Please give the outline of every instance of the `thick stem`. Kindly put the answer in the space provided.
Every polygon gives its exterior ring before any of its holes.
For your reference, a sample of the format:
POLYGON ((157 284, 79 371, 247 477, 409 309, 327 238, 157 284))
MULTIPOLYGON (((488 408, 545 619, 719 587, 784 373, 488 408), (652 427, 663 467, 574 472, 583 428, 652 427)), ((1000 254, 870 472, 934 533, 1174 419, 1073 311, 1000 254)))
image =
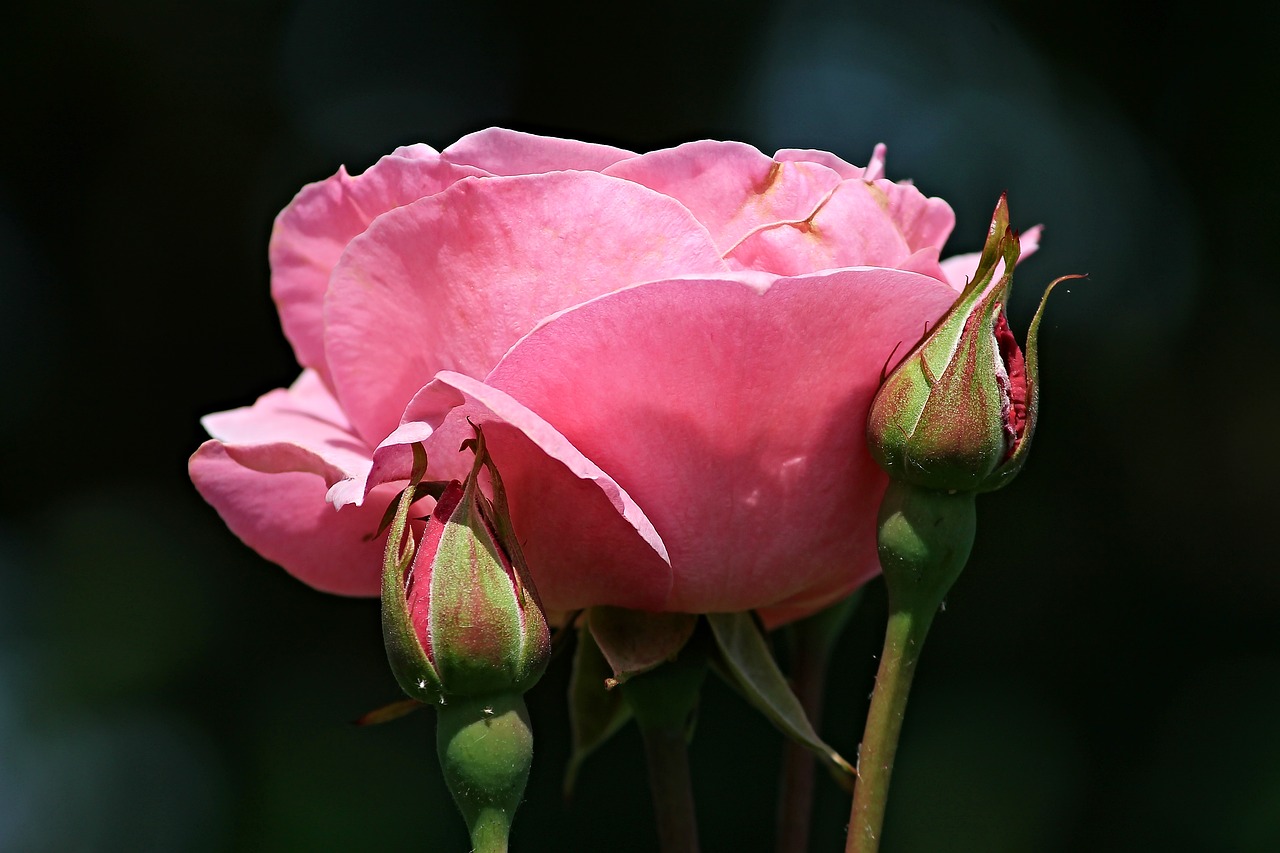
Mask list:
POLYGON ((932 607, 921 614, 899 609, 890 615, 874 692, 858 757, 858 780, 855 790, 846 849, 847 853, 874 853, 878 850, 894 760, 914 672, 933 614, 932 607))
POLYGON ((652 794, 662 853, 695 853, 699 850, 698 835, 687 751, 688 732, 708 665, 708 637, 705 629, 696 632, 674 660, 631 678, 622 684, 623 695, 633 712, 644 741, 652 794))
POLYGON ((971 549, 977 524, 973 494, 938 492, 895 481, 887 488, 880 510, 878 525, 879 556, 888 591, 890 613, 881 659, 858 759, 858 774, 845 853, 877 853, 879 846, 891 774, 911 683, 927 632, 940 604, 963 569, 971 549))
POLYGON ((699 850, 697 825, 688 760, 685 730, 641 726, 661 850, 665 853, 695 853, 699 850))
POLYGON ((498 808, 487 808, 480 811, 471 825, 469 831, 473 853, 507 853, 508 849, 511 822, 509 814, 498 808))
POLYGON ((507 853, 510 827, 527 782, 533 753, 532 734, 524 701, 520 694, 507 694, 481 698, 456 699, 437 707, 437 747, 444 778, 468 826, 474 853, 507 853))

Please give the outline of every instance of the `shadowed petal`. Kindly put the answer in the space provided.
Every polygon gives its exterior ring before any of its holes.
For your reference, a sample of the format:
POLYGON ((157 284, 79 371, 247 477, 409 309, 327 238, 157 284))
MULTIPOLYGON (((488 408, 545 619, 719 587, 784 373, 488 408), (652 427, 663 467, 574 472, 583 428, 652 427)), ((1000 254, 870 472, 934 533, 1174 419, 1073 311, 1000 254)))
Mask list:
POLYGON ((462 441, 473 436, 472 423, 483 425, 486 445, 503 478, 515 528, 542 601, 550 611, 568 611, 601 603, 646 610, 662 609, 671 591, 671 573, 664 544, 643 512, 620 486, 550 425, 503 392, 462 374, 444 372, 418 394, 405 412, 406 423, 377 450, 369 484, 404 479, 412 462, 408 443, 422 440, 427 451, 429 479, 449 479, 470 467, 469 454, 458 452, 462 441))

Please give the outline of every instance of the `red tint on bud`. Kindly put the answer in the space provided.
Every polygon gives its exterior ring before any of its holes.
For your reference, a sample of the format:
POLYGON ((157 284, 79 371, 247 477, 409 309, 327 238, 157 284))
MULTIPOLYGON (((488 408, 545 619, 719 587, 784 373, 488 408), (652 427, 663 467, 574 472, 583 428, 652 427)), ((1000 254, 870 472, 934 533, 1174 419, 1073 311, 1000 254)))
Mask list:
POLYGON ((523 693, 540 678, 550 653, 549 629, 508 521, 501 481, 486 452, 482 436, 477 428, 475 465, 464 483, 451 482, 440 497, 416 549, 411 540, 401 547, 414 488, 425 469, 425 455, 416 445, 414 479, 402 498, 391 529, 383 575, 383 625, 389 660, 401 686, 411 697, 441 705, 449 698, 523 693), (495 498, 489 500, 480 489, 479 474, 487 466, 495 498))
POLYGON ((868 423, 868 441, 873 456, 894 480, 940 491, 989 491, 1007 484, 1023 466, 1036 423, 1038 392, 1037 332, 1046 300, 1057 281, 1048 286, 1032 323, 1025 358, 1008 326, 1005 310, 1020 249, 1017 235, 1010 227, 1005 196, 1000 197, 976 273, 949 311, 886 379, 872 405, 868 423))
POLYGON ((1013 455, 1019 442, 1025 436, 1028 419, 1028 404, 1029 390, 1024 356, 1008 324, 1006 313, 1002 310, 997 314, 994 332, 1007 383, 1003 388, 1007 395, 1009 404, 1005 413, 1005 431, 1008 447, 1006 458, 1013 455))

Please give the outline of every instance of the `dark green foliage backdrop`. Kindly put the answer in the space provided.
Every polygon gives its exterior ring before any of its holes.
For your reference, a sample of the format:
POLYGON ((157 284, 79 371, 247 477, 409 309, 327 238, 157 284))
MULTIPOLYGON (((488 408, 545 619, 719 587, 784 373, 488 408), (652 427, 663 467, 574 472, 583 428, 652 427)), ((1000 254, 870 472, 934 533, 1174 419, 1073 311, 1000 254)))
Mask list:
MULTIPOLYGON (((6 478, 0 508, 0 850, 466 850, 433 764, 429 715, 361 731, 347 721, 397 695, 380 650, 376 604, 315 594, 240 546, 188 485, 184 459, 200 442, 199 414, 246 403, 296 375, 267 292, 266 241, 272 218, 300 186, 345 164, 358 173, 398 143, 444 144, 492 123, 649 149, 703 136, 744 139, 765 149, 820 146, 862 163, 877 140, 889 143, 889 173, 948 199, 957 211, 956 251, 976 249, 997 194, 1007 188, 1017 224, 1047 223, 1044 251, 1020 270, 1014 320, 1025 326, 1039 284, 1065 272, 1093 274, 1053 303, 1044 336, 1045 405, 1036 451, 1015 488, 983 499, 976 556, 934 629, 906 729, 885 851, 1272 851, 1280 846, 1280 576, 1273 553, 1277 478, 1273 246, 1277 223, 1275 10, 1243 2, 1171 5, 1155 17, 1100 2, 1014 3, 655 2, 624 12, 607 4, 405 3, 316 0, 174 4, 72 0, 9 10, 0 38, 5 123, 0 190, 0 437, 6 478)), ((516 850, 655 850, 637 739, 627 731, 586 766, 571 804, 558 794, 567 741, 563 660, 531 696, 540 749, 516 850)), ((692 752, 708 850, 769 850, 779 740, 722 685, 709 688, 692 752)), ((852 755, 877 651, 884 598, 875 585, 839 649, 825 733, 852 755)), ((824 782, 813 849, 839 850, 845 801, 824 782)))

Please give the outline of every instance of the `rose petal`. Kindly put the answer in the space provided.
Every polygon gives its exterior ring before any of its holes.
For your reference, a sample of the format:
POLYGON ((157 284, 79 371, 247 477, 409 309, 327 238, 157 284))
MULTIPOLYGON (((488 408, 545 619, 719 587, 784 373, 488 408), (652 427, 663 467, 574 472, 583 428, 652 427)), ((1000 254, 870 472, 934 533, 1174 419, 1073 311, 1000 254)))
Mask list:
POLYGON ((363 507, 351 507, 338 512, 325 501, 326 481, 315 474, 299 472, 265 473, 241 465, 219 441, 206 441, 189 461, 189 473, 202 497, 216 509, 225 523, 248 547, 320 591, 349 595, 377 595, 380 588, 380 568, 385 536, 374 536, 389 501, 397 494, 394 486, 381 487, 373 493, 363 507))
POLYGON ((352 478, 363 478, 371 463, 371 448, 353 433, 336 401, 313 370, 303 372, 289 389, 277 389, 262 396, 252 406, 208 415, 201 421, 209 435, 225 446, 226 453, 239 464, 262 473, 303 472, 319 475, 327 486, 352 478))
POLYGON ((417 145, 399 149, 384 157, 363 174, 352 178, 343 167, 332 178, 305 186, 275 220, 268 254, 272 270, 272 293, 280 314, 282 326, 300 364, 317 370, 326 382, 329 378, 323 350, 323 298, 332 269, 352 238, 363 232, 374 218, 386 211, 441 190, 465 176, 486 174, 480 170, 445 162, 429 146, 417 145))
MULTIPOLYGON (((955 292, 935 279, 894 269, 855 269, 777 281, 763 290, 757 280, 655 281, 604 296, 549 319, 512 348, 486 380, 538 413, 627 491, 647 515, 669 550, 675 582, 665 609, 697 612, 742 610, 768 606, 817 589, 850 588, 877 571, 874 525, 878 498, 886 480, 865 449, 864 425, 881 369, 895 348, 912 342, 951 305, 955 292)), ((565 537, 591 538, 595 529, 566 526, 565 537)))
POLYGON ((406 404, 420 387, 441 369, 483 377, 509 347, 547 314, 635 282, 725 268, 706 230, 678 202, 632 183, 590 172, 559 172, 545 175, 465 180, 443 192, 383 215, 349 247, 333 273, 326 305, 326 349, 336 391, 358 432, 374 445, 396 427, 406 404))
POLYGON ((444 150, 442 156, 451 163, 475 166, 495 175, 513 176, 567 170, 601 171, 620 160, 637 156, 634 152, 609 146, 558 138, 542 136, 498 128, 489 128, 464 137, 444 150))
POLYGON ((605 172, 638 183, 680 200, 707 228, 723 254, 728 252, 747 235, 762 226, 807 219, 840 183, 840 176, 829 167, 811 162, 776 162, 750 145, 734 142, 699 141, 647 154, 613 165, 605 172))
POLYGON ((829 152, 811 149, 781 149, 774 155, 774 159, 783 162, 809 162, 821 164, 835 171, 844 179, 857 179, 874 180, 883 176, 886 148, 885 144, 881 143, 875 146, 870 163, 865 169, 848 163, 841 158, 829 152))
MULTIPOLYGON (((804 222, 762 228, 742 241, 726 259, 733 265, 787 275, 792 275, 853 266, 880 266, 894 268, 922 249, 940 249, 955 220, 949 206, 940 199, 924 197, 915 187, 882 181, 845 180, 814 215, 804 222)), ((934 273, 941 279, 941 270, 934 273)))
POLYGON ((458 452, 463 440, 473 437, 472 424, 483 425, 487 448, 503 478, 516 530, 542 601, 550 611, 569 611, 601 603, 645 610, 661 609, 671 590, 671 572, 664 543, 625 490, 542 419, 503 392, 462 374, 444 372, 416 396, 405 412, 406 423, 377 450, 369 484, 404 479, 411 463, 407 442, 422 440, 428 453, 430 479, 449 479, 470 469, 470 452, 458 452))

